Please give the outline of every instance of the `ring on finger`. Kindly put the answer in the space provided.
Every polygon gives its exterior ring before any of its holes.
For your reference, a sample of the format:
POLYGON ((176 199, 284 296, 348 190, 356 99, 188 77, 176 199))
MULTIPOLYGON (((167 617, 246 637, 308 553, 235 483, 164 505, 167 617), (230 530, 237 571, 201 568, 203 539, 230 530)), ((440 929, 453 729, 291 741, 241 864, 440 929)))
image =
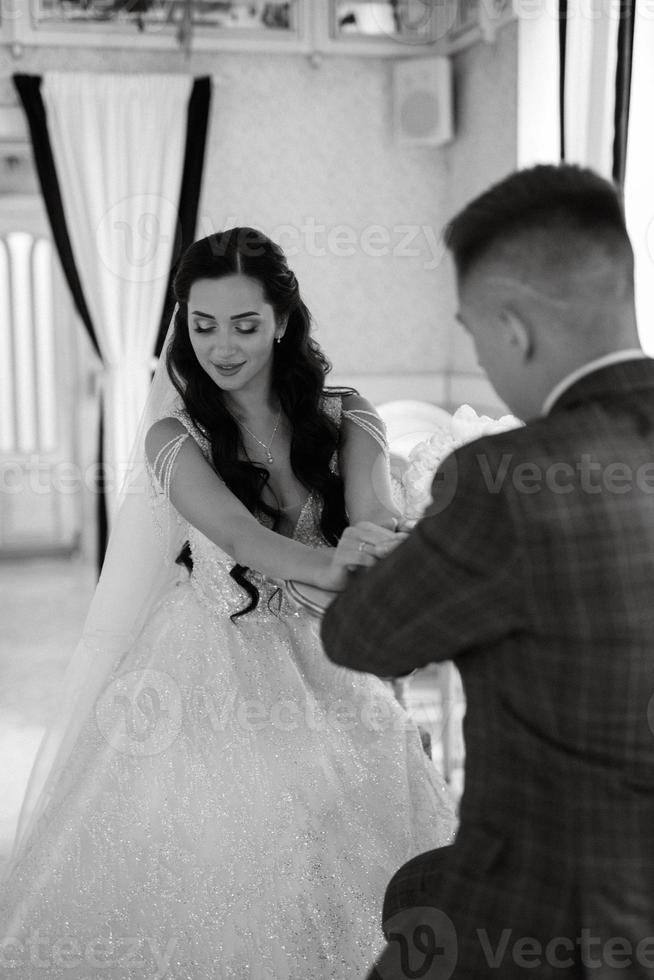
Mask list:
POLYGON ((359 546, 358 544, 358 549, 361 553, 367 549, 368 542, 366 541, 360 541, 359 546))

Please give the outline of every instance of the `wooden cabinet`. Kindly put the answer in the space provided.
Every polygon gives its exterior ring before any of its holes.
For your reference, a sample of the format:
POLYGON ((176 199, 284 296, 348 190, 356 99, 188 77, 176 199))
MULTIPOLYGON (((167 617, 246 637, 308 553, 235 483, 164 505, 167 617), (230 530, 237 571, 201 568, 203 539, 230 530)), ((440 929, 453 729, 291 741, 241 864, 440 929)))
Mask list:
POLYGON ((14 54, 19 55, 23 45, 47 45, 172 50, 255 52, 291 54, 402 57, 449 54, 482 39, 492 42, 495 32, 512 17, 512 0, 271 0, 234 0, 228 3, 221 0, 9 0, 0 27, 0 43, 14 44, 14 54))
POLYGON ((18 45, 42 45, 133 48, 143 50, 175 50, 185 46, 195 50, 251 52, 310 53, 311 47, 310 4, 306 0, 221 2, 217 0, 11 0, 14 4, 23 7, 22 16, 16 18, 13 39, 18 45))

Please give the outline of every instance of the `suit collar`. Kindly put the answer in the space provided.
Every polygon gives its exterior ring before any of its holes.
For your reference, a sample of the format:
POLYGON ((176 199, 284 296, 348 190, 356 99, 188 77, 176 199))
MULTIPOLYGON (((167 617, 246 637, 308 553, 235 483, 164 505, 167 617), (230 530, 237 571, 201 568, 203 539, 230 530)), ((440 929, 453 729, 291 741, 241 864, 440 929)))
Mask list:
POLYGON ((654 359, 646 356, 611 363, 585 374, 571 384, 558 396, 550 407, 550 413, 569 408, 583 401, 607 394, 612 395, 631 392, 640 389, 654 389, 654 359))
POLYGON ((639 348, 614 350, 581 365, 562 378, 549 393, 543 404, 541 415, 547 415, 551 408, 563 393, 567 389, 583 377, 595 371, 618 362, 642 358, 647 355, 639 348))

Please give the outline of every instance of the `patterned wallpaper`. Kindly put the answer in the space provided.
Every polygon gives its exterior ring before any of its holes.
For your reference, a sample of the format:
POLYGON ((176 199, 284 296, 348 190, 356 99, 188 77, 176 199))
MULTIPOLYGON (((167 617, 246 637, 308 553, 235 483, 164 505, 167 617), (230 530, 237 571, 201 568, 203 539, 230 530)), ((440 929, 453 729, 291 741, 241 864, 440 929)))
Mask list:
POLYGON ((452 270, 438 243, 441 228, 454 209, 493 179, 514 168, 515 149, 516 24, 504 28, 494 46, 479 44, 455 57, 456 141, 443 149, 396 146, 392 130, 392 63, 380 58, 326 57, 317 69, 302 55, 194 54, 189 66, 177 53, 44 48, 27 50, 17 61, 6 50, 0 51, 0 75, 60 68, 84 71, 188 71, 215 76, 214 104, 197 237, 235 223, 250 223, 277 237, 288 252, 316 321, 317 336, 340 376, 368 374, 402 376, 411 395, 411 374, 436 375, 447 381, 453 371, 477 385, 480 373, 455 321, 452 270))
POLYGON ((411 371, 418 363, 433 369, 444 366, 447 354, 442 331, 434 328, 443 318, 444 270, 430 251, 431 238, 438 235, 446 192, 446 163, 443 151, 431 149, 404 149, 394 146, 391 128, 391 66, 385 61, 343 58, 327 59, 315 70, 302 58, 280 62, 271 58, 245 74, 236 58, 222 61, 201 211, 218 227, 234 220, 257 225, 285 245, 317 324, 318 336, 339 372, 411 371))
MULTIPOLYGON (((479 44, 455 58, 455 90, 457 94, 457 138, 448 150, 448 205, 453 214, 470 199, 507 174, 515 168, 517 152, 517 25, 514 21, 499 33, 496 45, 479 44)), ((455 323, 450 333, 451 344, 447 362, 454 371, 476 370, 474 357, 468 337, 455 323)))

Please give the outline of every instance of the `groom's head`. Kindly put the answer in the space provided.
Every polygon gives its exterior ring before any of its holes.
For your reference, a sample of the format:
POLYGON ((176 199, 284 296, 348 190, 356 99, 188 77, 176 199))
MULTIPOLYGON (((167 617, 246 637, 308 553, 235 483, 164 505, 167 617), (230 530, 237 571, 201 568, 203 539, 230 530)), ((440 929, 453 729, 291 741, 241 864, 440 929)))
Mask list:
POLYGON ((513 411, 525 418, 538 414, 543 401, 555 384, 571 371, 594 358, 621 348, 639 346, 634 309, 633 254, 626 229, 621 201, 614 186, 591 171, 571 165, 541 165, 512 174, 467 205, 446 227, 445 237, 455 263, 459 296, 459 319, 473 337, 479 360, 497 391, 513 411))

